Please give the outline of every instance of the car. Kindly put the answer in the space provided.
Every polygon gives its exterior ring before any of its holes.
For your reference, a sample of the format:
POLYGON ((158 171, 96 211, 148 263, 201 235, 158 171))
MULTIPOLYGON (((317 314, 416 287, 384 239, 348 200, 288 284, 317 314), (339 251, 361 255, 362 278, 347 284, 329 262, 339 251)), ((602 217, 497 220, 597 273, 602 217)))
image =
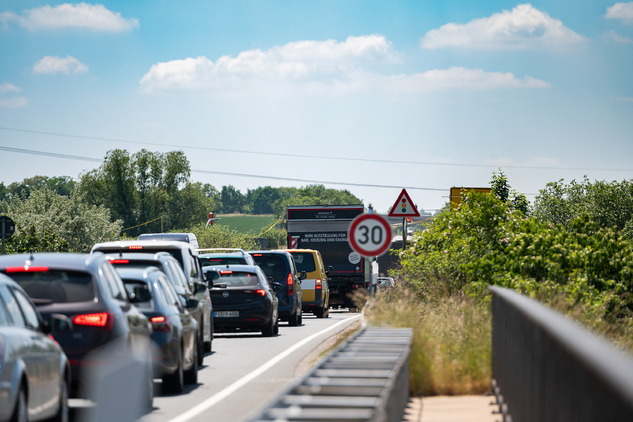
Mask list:
POLYGON ((218 331, 261 331, 262 335, 268 337, 277 335, 279 327, 278 299, 274 290, 282 287, 279 283, 275 283, 273 288, 260 267, 255 265, 229 265, 224 267, 208 266, 204 268, 209 282, 212 299, 214 303, 214 325, 218 331))
POLYGON ((298 275, 294 259, 290 253, 282 251, 249 251, 249 253, 254 259, 256 263, 264 272, 271 282, 281 284, 282 288, 275 290, 279 303, 279 311, 280 319, 288 322, 290 326, 298 326, 302 324, 302 298, 301 277, 298 275))
POLYGON ((285 250, 293 256, 298 271, 305 274, 304 278, 301 283, 302 295, 302 306, 303 312, 311 312, 318 318, 327 318, 329 315, 329 292, 328 277, 332 271, 331 267, 326 269, 319 251, 311 249, 290 249, 285 250))
POLYGON ((190 243, 196 250, 199 246, 196 235, 193 233, 146 233, 138 236, 137 239, 140 240, 161 240, 180 241, 190 243))
POLYGON ((211 248, 207 249, 198 249, 198 251, 202 266, 219 265, 233 264, 256 265, 252 256, 243 250, 238 248, 211 248))
POLYGON ((183 299, 183 304, 197 322, 197 349, 198 365, 203 365, 205 351, 209 352, 212 350, 213 330, 213 322, 210 318, 211 332, 211 340, 206 351, 204 348, 204 342, 203 321, 205 313, 205 307, 203 303, 197 299, 193 292, 191 291, 185 275, 177 260, 172 255, 167 252, 144 253, 132 252, 119 252, 112 254, 106 254, 111 263, 117 268, 124 267, 142 268, 151 267, 155 267, 161 270, 166 275, 167 279, 175 290, 178 295, 183 299))
MULTIPOLYGON (((56 314, 66 315, 72 322, 72 329, 55 333, 55 339, 60 345, 69 359, 71 371, 71 397, 88 397, 90 393, 88 383, 90 371, 103 364, 102 357, 96 357, 97 352, 109 345, 121 345, 143 353, 143 384, 142 398, 145 409, 150 409, 153 401, 153 374, 151 351, 146 347, 151 341, 151 326, 149 320, 130 301, 122 281, 117 272, 103 254, 59 253, 32 253, 0 256, 0 272, 14 279, 30 297, 45 321, 50 322, 56 314)), ((123 354, 127 350, 119 349, 123 354)))
POLYGON ((153 253, 162 251, 170 253, 177 260, 184 272, 189 288, 193 293, 197 300, 201 302, 204 309, 202 320, 198 322, 202 326, 203 340, 203 350, 210 353, 212 346, 213 335, 212 318, 212 304, 210 299, 209 292, 197 251, 190 243, 181 241, 155 240, 125 240, 97 243, 92 248, 92 252, 99 251, 108 254, 121 252, 140 253, 153 253))
POLYGON ((30 299, 22 288, 6 275, 0 274, 0 421, 32 421, 49 420, 57 422, 68 421, 69 415, 68 397, 71 379, 69 360, 60 346, 51 336, 57 334, 55 330, 69 330, 71 325, 68 318, 60 316, 53 317, 50 324, 45 322, 30 299))
POLYGON ((392 289, 395 287, 395 283, 393 278, 391 277, 380 276, 378 277, 377 278, 377 283, 376 287, 380 290, 387 290, 392 289))
POLYGON ((131 301, 149 318, 153 329, 152 338, 158 347, 160 352, 155 358, 158 367, 155 373, 161 376, 163 392, 178 393, 182 392, 185 384, 196 384, 198 379, 198 331, 197 322, 186 308, 186 300, 178 295, 164 273, 153 265, 144 268, 122 267, 115 267, 122 279, 131 301))

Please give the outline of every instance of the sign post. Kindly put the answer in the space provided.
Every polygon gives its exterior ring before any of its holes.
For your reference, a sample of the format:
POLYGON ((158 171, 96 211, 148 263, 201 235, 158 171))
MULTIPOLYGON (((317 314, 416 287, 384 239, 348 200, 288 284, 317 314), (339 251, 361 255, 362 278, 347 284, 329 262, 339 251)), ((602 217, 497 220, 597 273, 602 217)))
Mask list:
POLYGON ((406 189, 402 189, 401 193, 389 212, 388 216, 393 217, 403 217, 403 221, 402 225, 403 231, 403 249, 407 248, 406 247, 407 226, 406 226, 407 218, 420 217, 420 213, 419 212, 406 191, 406 189))
POLYGON ((392 232, 388 220, 377 214, 362 214, 352 220, 348 230, 348 238, 351 248, 360 255, 368 258, 377 257, 385 253, 390 248, 392 237, 392 232))
POLYGON ((5 247, 5 239, 6 239, 12 236, 15 230, 15 225, 11 218, 7 216, 0 216, 0 220, 1 242, 1 251, 3 255, 6 254, 5 247))

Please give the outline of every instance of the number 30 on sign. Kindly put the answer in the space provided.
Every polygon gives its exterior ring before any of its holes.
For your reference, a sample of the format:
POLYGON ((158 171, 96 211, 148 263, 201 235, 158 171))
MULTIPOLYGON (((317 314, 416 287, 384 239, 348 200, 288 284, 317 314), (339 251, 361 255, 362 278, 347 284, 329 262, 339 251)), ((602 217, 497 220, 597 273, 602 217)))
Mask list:
POLYGON ((350 245, 354 251, 365 257, 376 257, 382 255, 389 249, 392 238, 392 232, 388 221, 382 216, 375 214, 362 214, 352 221, 348 230, 348 237, 350 245))

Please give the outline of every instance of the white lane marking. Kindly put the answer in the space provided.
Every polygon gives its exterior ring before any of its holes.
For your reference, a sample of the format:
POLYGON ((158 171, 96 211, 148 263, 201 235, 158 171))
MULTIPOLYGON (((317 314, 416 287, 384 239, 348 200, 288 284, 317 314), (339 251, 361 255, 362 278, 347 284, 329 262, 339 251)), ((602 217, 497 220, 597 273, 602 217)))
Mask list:
POLYGON ((351 320, 361 318, 361 314, 343 320, 327 328, 304 339, 288 349, 284 352, 262 365, 257 369, 240 379, 191 409, 177 417, 170 420, 169 422, 186 422, 200 414, 227 397, 269 369, 295 351, 315 338, 320 336, 351 320))

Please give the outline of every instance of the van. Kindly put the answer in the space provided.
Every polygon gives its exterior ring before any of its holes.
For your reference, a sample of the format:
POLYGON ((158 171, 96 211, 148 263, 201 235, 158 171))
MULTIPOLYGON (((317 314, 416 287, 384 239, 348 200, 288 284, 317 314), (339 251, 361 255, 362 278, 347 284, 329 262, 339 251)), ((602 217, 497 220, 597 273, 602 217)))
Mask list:
POLYGON ((194 249, 198 249, 199 246, 196 235, 192 233, 146 233, 138 236, 137 240, 158 240, 179 241, 186 242, 192 245, 194 249))
POLYGON ((330 273, 324 266, 321 254, 318 250, 306 249, 287 249, 285 251, 290 253, 294 258, 297 270, 301 274, 305 273, 305 277, 302 281, 302 306, 303 312, 311 312, 318 318, 326 318, 330 315, 328 311, 329 307, 330 292, 328 282, 328 276, 330 273))

